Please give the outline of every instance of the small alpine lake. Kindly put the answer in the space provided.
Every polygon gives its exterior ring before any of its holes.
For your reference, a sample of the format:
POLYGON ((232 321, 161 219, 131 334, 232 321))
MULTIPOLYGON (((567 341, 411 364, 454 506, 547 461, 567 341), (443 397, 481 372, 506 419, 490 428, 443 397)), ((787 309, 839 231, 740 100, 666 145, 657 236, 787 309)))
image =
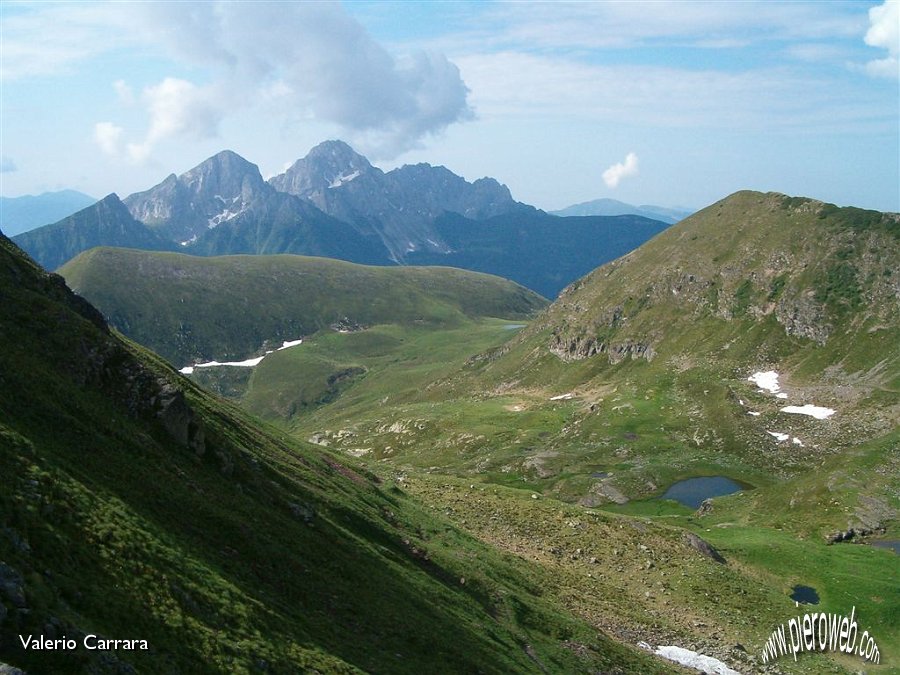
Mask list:
POLYGON ((731 494, 746 489, 753 487, 749 485, 743 484, 724 476, 700 476, 679 481, 671 485, 658 499, 673 500, 691 509, 697 509, 705 499, 731 494))
POLYGON ((804 604, 809 604, 814 605, 818 604, 820 599, 818 594, 815 589, 809 586, 801 585, 795 585, 790 596, 791 600, 804 604))
POLYGON ((900 555, 900 540, 894 539, 886 539, 882 540, 873 540, 867 543, 875 547, 889 550, 898 555, 900 555))

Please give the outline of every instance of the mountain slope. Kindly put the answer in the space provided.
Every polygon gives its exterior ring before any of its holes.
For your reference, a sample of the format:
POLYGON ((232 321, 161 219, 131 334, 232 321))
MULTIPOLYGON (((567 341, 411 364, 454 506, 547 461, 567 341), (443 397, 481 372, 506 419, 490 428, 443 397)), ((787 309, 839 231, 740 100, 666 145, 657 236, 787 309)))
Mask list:
POLYGON ((408 253, 405 260, 410 264, 421 265, 445 264, 500 275, 535 290, 546 297, 553 298, 567 285, 602 264, 630 252, 666 228, 665 223, 636 216, 558 218, 537 210, 502 215, 482 221, 468 219, 458 214, 445 214, 435 221, 435 232, 450 246, 450 251, 443 253, 423 251, 408 253))
POLYGON ((328 216, 309 202, 276 190, 263 180, 256 166, 231 151, 223 151, 180 176, 171 175, 161 183, 147 191, 131 195, 124 200, 134 217, 166 238, 179 243, 185 252, 202 255, 291 253, 325 256, 371 264, 387 264, 388 257, 377 237, 362 234, 345 222, 328 216))
MULTIPOLYGON (((466 367, 390 410, 357 411, 351 444, 360 447, 394 448, 392 459, 460 471, 496 472, 497 480, 527 480, 544 491, 593 504, 652 495, 682 477, 724 474, 759 486, 800 474, 866 440, 880 439, 897 427, 900 410, 900 307, 897 215, 837 207, 805 199, 743 191, 713 205, 654 238, 635 251, 600 268, 567 288, 556 302, 504 346, 472 359, 466 367), (422 432, 412 431, 402 441, 409 454, 399 453, 382 419, 424 417, 417 400, 430 401, 422 432), (766 370, 779 373, 782 398, 761 391, 747 378, 766 370), (458 452, 464 431, 481 428, 480 452, 458 452), (822 420, 781 410, 810 405, 835 411, 822 420), (590 477, 595 472, 615 474, 598 482, 590 477)), ((829 508, 806 526, 820 534, 831 528, 875 529, 896 518, 898 505, 888 485, 896 471, 888 466, 868 483, 869 496, 840 513, 829 508)), ((296 422, 299 433, 329 434, 343 427, 341 401, 296 422)))
POLYGON ((421 164, 403 167, 384 173, 341 141, 327 141, 313 148, 307 156, 299 160, 283 174, 273 177, 269 182, 276 188, 304 198, 334 217, 355 225, 360 232, 379 236, 394 261, 404 261, 408 253, 419 250, 447 252, 447 247, 433 227, 434 220, 447 211, 476 219, 533 209, 513 200, 508 189, 492 179, 485 178, 469 183, 444 167, 421 164))
POLYGON ((71 286, 97 306, 118 330, 179 364, 216 359, 221 361, 243 359, 258 352, 266 342, 276 346, 341 322, 349 326, 391 323, 432 327, 454 325, 468 318, 489 316, 513 318, 528 316, 545 305, 545 301, 533 292, 504 279, 456 269, 366 267, 340 261, 294 256, 236 256, 209 258, 139 252, 120 249, 94 249, 69 262, 61 271, 71 286))
POLYGON ((381 487, 373 476, 302 444, 276 439, 231 407, 203 393, 154 356, 110 333, 98 312, 20 254, 6 237, 0 237, 0 469, 0 498, 4 527, 0 541, 0 660, 33 672, 495 672, 578 671, 613 668, 658 670, 646 655, 622 648, 540 598, 541 572, 513 559, 502 557, 419 507, 398 488, 381 487), (147 640, 147 649, 23 651, 18 635, 82 641, 88 633, 110 639, 147 640))
MULTIPOLYGON (((409 368, 403 383, 377 371, 325 405, 296 407, 284 428, 337 451, 422 478, 422 494, 466 524, 479 523, 482 537, 558 569, 573 561, 572 595, 584 599, 583 552, 598 549, 582 536, 585 521, 596 511, 637 516, 634 526, 665 525, 701 536, 723 554, 730 570, 746 574, 756 590, 769 589, 777 596, 763 603, 749 601, 732 581, 703 581, 681 596, 676 583, 692 568, 653 558, 629 602, 664 617, 682 617, 705 598, 717 606, 734 603, 716 627, 738 624, 737 640, 754 654, 765 637, 752 635, 752 626, 776 626, 798 613, 789 596, 796 585, 813 587, 820 597, 814 611, 845 613, 854 607, 888 654, 900 648, 900 558, 867 544, 879 538, 897 542, 900 524, 900 217, 771 193, 740 192, 696 213, 622 258, 603 266, 567 288, 554 303, 512 339, 471 357, 452 371, 431 379, 409 368), (429 474, 456 475, 464 485, 477 481, 523 493, 521 502, 551 503, 555 498, 583 507, 537 534, 518 506, 504 518, 495 509, 441 490, 429 474), (671 487, 693 479, 733 483, 734 494, 716 496, 697 488, 702 507, 680 505, 665 495, 671 487), (563 542, 559 557, 542 556, 559 530, 563 542), (657 567, 663 590, 655 601, 657 567), (757 614, 762 606, 771 608, 771 620, 757 614)), ((328 336, 272 361, 297 379, 314 380, 322 364, 373 363, 351 352, 364 346, 328 336)), ((775 663, 792 672, 843 672, 863 668, 862 661, 829 654, 775 663)), ((634 549, 615 547, 611 576, 626 589, 630 575, 617 575, 634 549)), ((759 673, 760 663, 736 669, 759 673)))
POLYGON ((41 226, 54 223, 96 202, 95 198, 74 190, 63 190, 55 192, 47 192, 37 195, 27 195, 19 197, 0 197, 0 229, 11 237, 41 226))
POLYGON ((100 245, 118 246, 158 251, 175 250, 175 245, 161 237, 133 218, 116 194, 111 194, 98 202, 56 223, 35 229, 14 237, 15 242, 47 270, 53 270, 81 252, 100 245))
POLYGON ((222 151, 179 176, 172 174, 154 188, 127 196, 124 209, 114 195, 76 215, 16 240, 49 269, 55 269, 78 253, 94 246, 112 246, 152 250, 174 250, 199 256, 293 254, 319 256, 372 265, 427 265, 454 266, 508 277, 552 298, 561 288, 599 264, 633 249, 665 226, 659 222, 634 218, 556 218, 514 200, 506 187, 488 177, 470 183, 443 167, 420 164, 383 172, 339 140, 318 145, 283 174, 264 182, 257 166, 230 151, 222 151))

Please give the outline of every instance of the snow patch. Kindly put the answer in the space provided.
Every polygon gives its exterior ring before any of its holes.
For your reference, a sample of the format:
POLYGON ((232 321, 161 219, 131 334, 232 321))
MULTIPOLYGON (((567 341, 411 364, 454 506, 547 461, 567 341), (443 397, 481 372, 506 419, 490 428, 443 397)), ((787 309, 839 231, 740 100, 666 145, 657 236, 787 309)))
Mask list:
POLYGON ((760 416, 761 414, 760 412, 752 411, 748 411, 748 414, 752 416, 760 416))
POLYGON ((189 239, 181 242, 179 242, 181 246, 187 246, 193 244, 197 239, 198 238, 196 234, 189 239))
POLYGON ((676 646, 658 646, 653 652, 666 659, 710 675, 741 675, 738 671, 733 670, 720 660, 688 649, 676 646))
POLYGON ((773 394, 778 394, 780 391, 780 387, 778 382, 779 374, 774 371, 766 371, 764 372, 757 372, 748 377, 748 380, 756 384, 760 389, 773 394))
POLYGON ((807 404, 803 406, 788 406, 781 408, 781 412, 806 415, 811 416, 817 419, 826 419, 837 412, 833 409, 817 406, 811 404, 807 404))
MULTIPOLYGON (((212 361, 204 363, 200 363, 185 367, 179 370, 180 373, 187 375, 193 374, 196 368, 206 368, 223 366, 230 367, 254 367, 260 363, 267 355, 273 353, 273 350, 268 350, 261 356, 240 361, 224 362, 212 361)), ((303 339, 301 338, 291 341, 283 341, 282 346, 278 348, 274 351, 279 351, 302 344, 303 339)))
POLYGON ((329 186, 329 188, 336 188, 355 179, 360 175, 360 171, 356 170, 349 174, 342 174, 333 180, 329 186))
POLYGON ((799 439, 799 438, 796 437, 792 438, 792 443, 799 446, 800 447, 805 447, 803 442, 799 439))
POLYGON ((565 400, 569 400, 575 397, 575 394, 571 392, 559 395, 550 398, 549 401, 565 400))
POLYGON ((782 442, 788 440, 791 435, 779 432, 767 431, 767 433, 776 438, 777 442, 782 442))

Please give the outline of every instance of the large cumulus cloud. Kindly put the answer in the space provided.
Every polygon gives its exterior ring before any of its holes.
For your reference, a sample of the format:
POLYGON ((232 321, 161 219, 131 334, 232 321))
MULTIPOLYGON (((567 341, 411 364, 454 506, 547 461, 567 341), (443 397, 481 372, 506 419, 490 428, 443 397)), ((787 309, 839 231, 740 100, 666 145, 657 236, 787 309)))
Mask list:
MULTIPOLYGON (((339 125, 352 136, 365 137, 374 156, 391 157, 418 145, 425 136, 441 132, 450 124, 473 116, 467 101, 468 90, 456 66, 441 54, 422 52, 396 57, 370 36, 338 3, 225 2, 221 3, 158 3, 136 6, 144 42, 163 46, 175 57, 210 74, 202 83, 172 76, 144 89, 141 97, 150 119, 144 136, 123 145, 135 160, 147 158, 156 144, 173 137, 203 137, 215 134, 222 119, 232 110, 266 101, 267 108, 289 117, 310 117, 339 125)), ((105 150, 117 150, 119 145, 106 143, 105 150)))

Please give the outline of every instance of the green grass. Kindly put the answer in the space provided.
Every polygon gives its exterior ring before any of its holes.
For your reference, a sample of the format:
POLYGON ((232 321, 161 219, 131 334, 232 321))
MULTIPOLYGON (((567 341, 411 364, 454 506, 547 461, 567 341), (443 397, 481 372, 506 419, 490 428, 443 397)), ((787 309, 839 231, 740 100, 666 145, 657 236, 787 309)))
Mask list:
POLYGON ((30 264, 4 239, 0 239, 0 384, 0 512, 3 518, 0 559, 21 577, 28 611, 20 613, 4 593, 0 623, 0 660, 32 672, 90 672, 133 669, 139 672, 510 672, 578 672, 618 668, 651 672, 659 666, 639 651, 614 642, 541 591, 541 569, 497 552, 362 468, 268 428, 231 405, 195 387, 154 354, 104 331, 97 315, 58 281, 30 264), (106 654, 21 651, 17 635, 50 633, 49 625, 70 638, 87 633, 148 640, 152 651, 106 654), (164 426, 159 402, 171 383, 185 394, 185 407, 164 426), (189 446, 174 432, 189 420, 195 445, 189 446))
POLYGON ((546 305, 546 301, 533 292, 499 277, 450 268, 374 267, 321 258, 286 255, 201 258, 170 253, 156 253, 122 249, 100 248, 85 252, 59 270, 70 286, 98 307, 122 333, 179 365, 208 360, 239 360, 298 338, 338 324, 370 326, 388 322, 408 326, 455 327, 478 317, 493 316, 523 319, 546 305))

